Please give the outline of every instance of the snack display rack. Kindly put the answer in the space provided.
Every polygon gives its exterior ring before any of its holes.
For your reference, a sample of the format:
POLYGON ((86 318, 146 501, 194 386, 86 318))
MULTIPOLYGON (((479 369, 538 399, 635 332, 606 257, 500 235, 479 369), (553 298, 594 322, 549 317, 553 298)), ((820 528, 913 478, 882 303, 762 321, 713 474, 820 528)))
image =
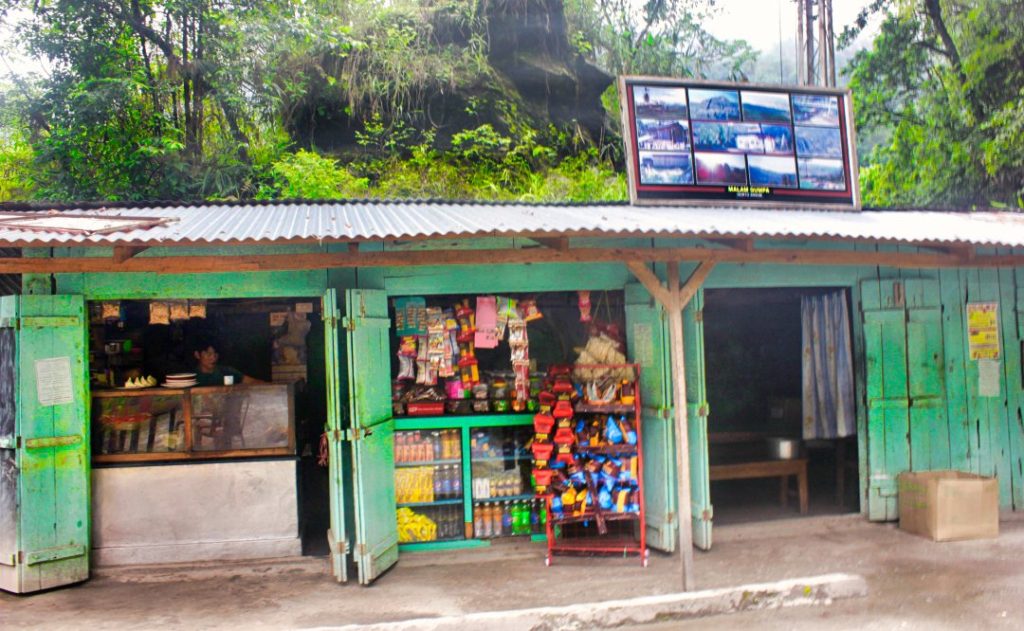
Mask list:
POLYGON ((555 386, 542 403, 541 413, 535 416, 534 471, 538 496, 544 497, 547 514, 545 531, 547 544, 546 565, 551 566, 555 554, 600 554, 637 555, 645 568, 648 563, 643 485, 642 440, 640 424, 639 364, 574 365, 572 390, 555 386), (618 374, 622 389, 611 398, 608 391, 598 395, 602 400, 590 400, 587 386, 581 386, 580 375, 618 374), (615 431, 590 431, 595 428, 617 426, 620 435, 608 436, 615 431), (571 507, 564 504, 565 498, 579 496, 571 507))

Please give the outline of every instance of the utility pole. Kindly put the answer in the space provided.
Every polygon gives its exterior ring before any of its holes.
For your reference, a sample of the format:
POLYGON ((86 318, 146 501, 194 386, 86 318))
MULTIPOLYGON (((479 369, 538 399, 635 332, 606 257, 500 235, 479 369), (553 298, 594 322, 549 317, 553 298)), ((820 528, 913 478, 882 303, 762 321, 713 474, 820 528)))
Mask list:
POLYGON ((832 15, 832 0, 795 0, 797 7, 797 56, 798 80, 801 84, 808 85, 835 86, 836 78, 834 52, 834 35, 832 15))

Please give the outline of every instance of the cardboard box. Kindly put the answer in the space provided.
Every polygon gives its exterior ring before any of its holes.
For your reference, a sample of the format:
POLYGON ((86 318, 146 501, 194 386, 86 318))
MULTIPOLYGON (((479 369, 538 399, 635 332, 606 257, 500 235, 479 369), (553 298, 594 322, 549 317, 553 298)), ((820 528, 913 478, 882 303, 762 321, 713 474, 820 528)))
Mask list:
POLYGON ((949 470, 906 472, 899 474, 898 481, 899 525, 901 529, 939 541, 991 538, 998 537, 999 503, 999 490, 996 478, 949 470))

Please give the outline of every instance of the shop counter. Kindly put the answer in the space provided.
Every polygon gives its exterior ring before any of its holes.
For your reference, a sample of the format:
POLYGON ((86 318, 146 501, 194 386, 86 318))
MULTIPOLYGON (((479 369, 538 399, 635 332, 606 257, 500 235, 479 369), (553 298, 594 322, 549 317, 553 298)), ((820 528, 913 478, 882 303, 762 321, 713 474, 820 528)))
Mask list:
POLYGON ((92 392, 91 426, 93 462, 103 463, 189 460, 231 457, 294 455, 294 392, 291 384, 252 384, 245 385, 198 387, 180 389, 164 388, 97 390, 92 392))

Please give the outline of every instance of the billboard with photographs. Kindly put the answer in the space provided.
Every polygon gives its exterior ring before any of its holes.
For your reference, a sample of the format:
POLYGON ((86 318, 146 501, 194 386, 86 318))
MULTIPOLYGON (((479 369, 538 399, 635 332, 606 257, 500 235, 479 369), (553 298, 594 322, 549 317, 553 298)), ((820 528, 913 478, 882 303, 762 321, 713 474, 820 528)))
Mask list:
POLYGON ((752 202, 791 206, 799 204, 859 209, 859 200, 849 91, 827 88, 774 86, 699 82, 647 77, 623 77, 620 82, 630 192, 633 203, 738 202, 748 206, 752 202))

